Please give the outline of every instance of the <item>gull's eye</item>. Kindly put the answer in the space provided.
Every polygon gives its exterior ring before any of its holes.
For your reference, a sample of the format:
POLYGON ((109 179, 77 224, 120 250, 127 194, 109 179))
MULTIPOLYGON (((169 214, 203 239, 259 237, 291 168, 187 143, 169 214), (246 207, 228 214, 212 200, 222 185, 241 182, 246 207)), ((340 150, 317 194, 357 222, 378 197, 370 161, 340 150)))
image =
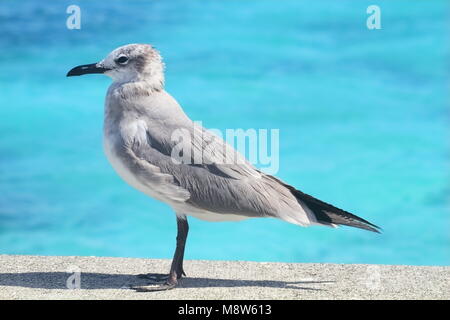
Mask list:
POLYGON ((128 59, 126 56, 122 56, 120 57, 115 61, 120 64, 124 64, 127 63, 128 59))

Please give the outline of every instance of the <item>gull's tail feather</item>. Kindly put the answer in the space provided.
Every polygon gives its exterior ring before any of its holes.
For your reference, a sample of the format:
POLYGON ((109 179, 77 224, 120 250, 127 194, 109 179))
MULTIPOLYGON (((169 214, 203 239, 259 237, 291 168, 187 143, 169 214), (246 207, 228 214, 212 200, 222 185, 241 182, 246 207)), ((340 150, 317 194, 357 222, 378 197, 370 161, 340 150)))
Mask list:
POLYGON ((291 186, 288 186, 292 193, 297 199, 305 204, 314 214, 318 222, 327 225, 342 225, 354 227, 363 229, 368 230, 374 232, 380 233, 381 228, 355 215, 324 202, 300 191, 296 189, 291 186))

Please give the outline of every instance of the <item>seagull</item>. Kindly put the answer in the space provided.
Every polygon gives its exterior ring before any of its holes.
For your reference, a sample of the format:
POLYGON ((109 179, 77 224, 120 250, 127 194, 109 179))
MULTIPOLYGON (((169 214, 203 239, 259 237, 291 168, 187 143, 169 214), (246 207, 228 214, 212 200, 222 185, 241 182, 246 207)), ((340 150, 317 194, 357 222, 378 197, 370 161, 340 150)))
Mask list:
POLYGON ((153 46, 146 44, 129 44, 115 49, 99 62, 75 67, 67 73, 67 77, 89 74, 105 74, 113 80, 107 92, 104 110, 104 151, 111 165, 122 179, 137 190, 170 206, 176 214, 177 227, 176 248, 168 275, 148 274, 147 278, 153 280, 148 285, 133 287, 139 291, 156 291, 172 289, 178 285, 182 277, 186 275, 183 268, 184 251, 189 228, 187 216, 209 221, 235 221, 251 218, 273 217, 304 227, 312 225, 321 225, 335 227, 341 225, 359 228, 380 233, 379 227, 355 215, 306 194, 272 175, 266 174, 259 170, 222 139, 189 118, 174 98, 164 90, 164 65, 161 55, 153 46), (194 157, 192 150, 200 152, 202 157, 194 157))

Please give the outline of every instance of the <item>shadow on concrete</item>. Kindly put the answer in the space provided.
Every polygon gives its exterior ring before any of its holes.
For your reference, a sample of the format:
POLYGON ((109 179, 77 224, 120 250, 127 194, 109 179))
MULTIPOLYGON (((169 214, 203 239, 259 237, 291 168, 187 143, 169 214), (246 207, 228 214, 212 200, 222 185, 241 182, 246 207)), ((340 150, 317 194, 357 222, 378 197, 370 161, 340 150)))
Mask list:
MULTIPOLYGON (((259 287, 278 288, 308 290, 324 290, 311 287, 304 287, 303 285, 319 284, 324 283, 331 283, 334 281, 284 281, 262 280, 242 280, 224 279, 202 278, 193 278, 187 277, 182 279, 179 287, 184 288, 228 287, 248 287, 252 286, 259 287)), ((27 273, 0 273, 0 286, 12 286, 47 289, 67 289, 67 281, 72 276, 70 283, 75 284, 73 274, 62 272, 31 272, 27 273)), ((81 273, 79 279, 81 289, 129 289, 130 286, 143 285, 147 284, 151 281, 138 277, 137 275, 119 274, 85 273, 81 273)))

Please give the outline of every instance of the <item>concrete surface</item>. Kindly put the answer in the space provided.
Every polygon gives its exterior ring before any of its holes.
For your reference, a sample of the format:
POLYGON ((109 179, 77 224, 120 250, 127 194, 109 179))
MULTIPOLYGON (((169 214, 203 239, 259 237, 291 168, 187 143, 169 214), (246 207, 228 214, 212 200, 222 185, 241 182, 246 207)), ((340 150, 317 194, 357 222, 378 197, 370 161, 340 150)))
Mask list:
POLYGON ((196 299, 390 299, 450 299, 450 267, 320 264, 280 263, 266 263, 235 261, 185 261, 185 270, 189 277, 182 280, 180 287, 169 291, 140 293, 130 289, 129 285, 144 285, 147 281, 135 275, 145 273, 165 273, 170 268, 170 260, 123 258, 75 257, 0 255, 0 299, 196 299), (67 279, 72 286, 76 286, 78 278, 81 289, 67 289, 67 279))

